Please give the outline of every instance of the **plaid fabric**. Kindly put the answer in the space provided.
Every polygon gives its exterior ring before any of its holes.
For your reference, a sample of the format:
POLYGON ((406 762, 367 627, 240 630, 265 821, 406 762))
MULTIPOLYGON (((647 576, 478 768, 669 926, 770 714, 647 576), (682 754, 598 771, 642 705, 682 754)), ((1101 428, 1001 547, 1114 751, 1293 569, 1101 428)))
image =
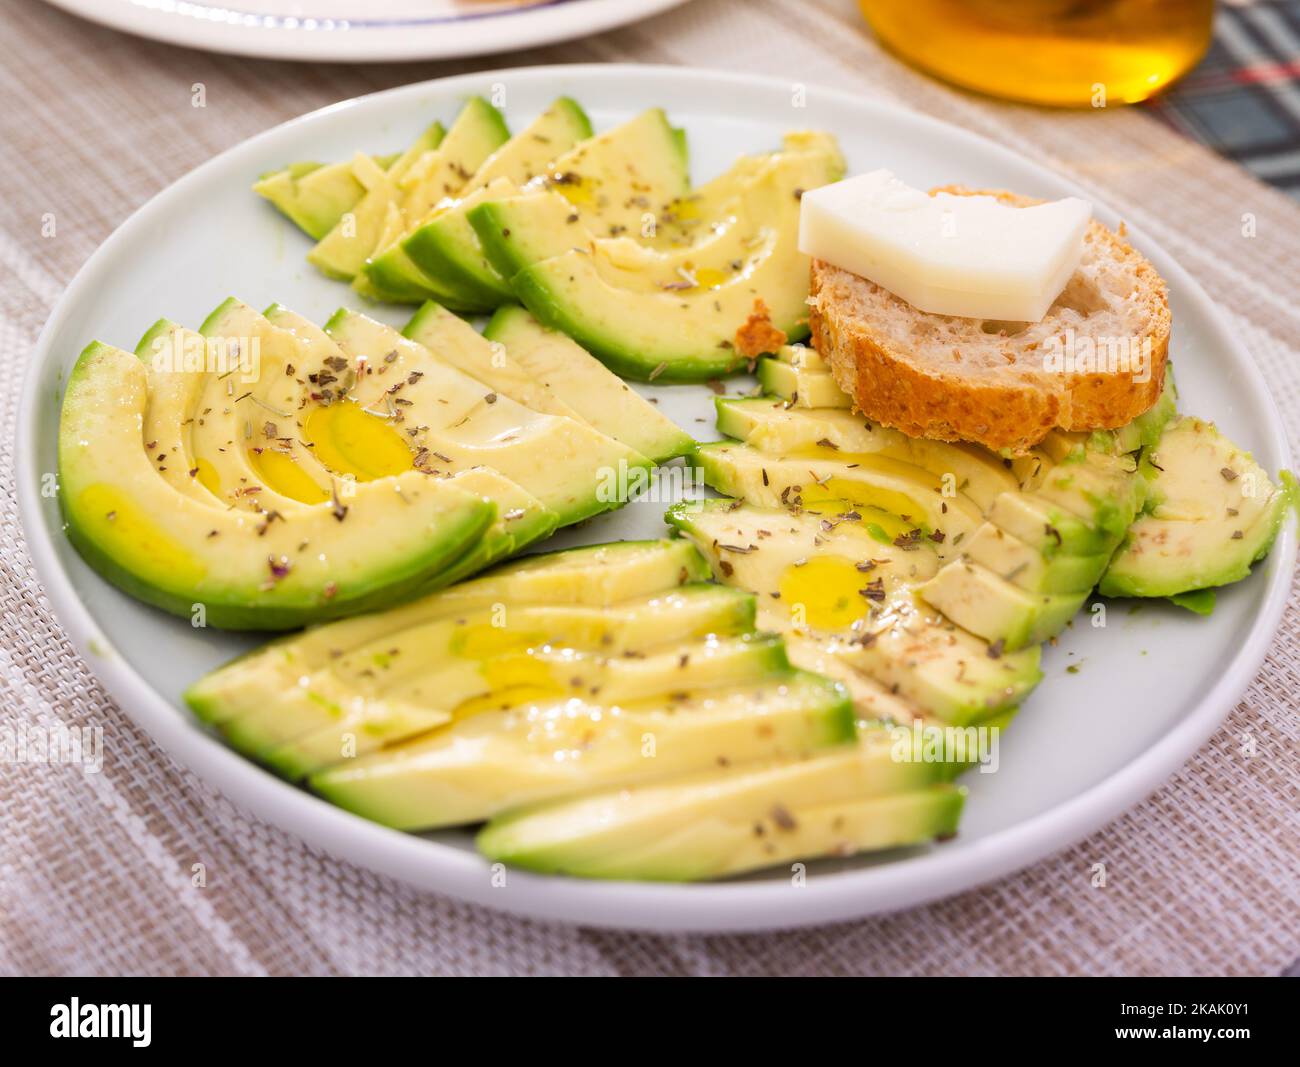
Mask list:
POLYGON ((1220 4, 1216 16, 1214 41, 1204 60, 1172 90, 1144 105, 1157 117, 1184 134, 1202 142, 1251 171, 1257 177, 1300 199, 1300 0, 1241 0, 1220 4))

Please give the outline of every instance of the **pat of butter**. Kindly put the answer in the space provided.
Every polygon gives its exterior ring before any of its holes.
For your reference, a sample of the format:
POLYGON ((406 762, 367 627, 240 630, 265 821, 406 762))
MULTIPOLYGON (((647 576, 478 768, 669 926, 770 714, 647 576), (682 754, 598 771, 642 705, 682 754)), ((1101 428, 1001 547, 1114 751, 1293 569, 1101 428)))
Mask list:
POLYGON ((1079 264, 1092 209, 1089 203, 1074 197, 1024 208, 1005 205, 990 196, 929 195, 904 183, 887 170, 878 170, 805 192, 801 202, 800 251, 868 279, 925 312, 982 319, 1041 321, 1079 264))

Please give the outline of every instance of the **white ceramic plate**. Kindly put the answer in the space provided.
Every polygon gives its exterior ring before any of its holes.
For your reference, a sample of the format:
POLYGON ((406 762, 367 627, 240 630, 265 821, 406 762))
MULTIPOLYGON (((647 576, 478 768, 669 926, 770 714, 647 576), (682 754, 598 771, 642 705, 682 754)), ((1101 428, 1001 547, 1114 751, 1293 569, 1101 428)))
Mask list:
MULTIPOLYGON (((1252 578, 1222 593, 1209 620, 1154 602, 1133 615, 1112 604, 1105 630, 1078 623, 1045 657, 1046 678, 1003 738, 998 773, 966 775, 970 796, 960 836, 926 851, 815 864, 801 889, 783 871, 725 883, 677 886, 550 879, 512 872, 500 889, 462 831, 415 837, 370 824, 278 780, 200 729, 178 700, 185 684, 254 642, 197 629, 133 602, 90 572, 63 538, 55 502, 39 495, 40 475, 56 468, 56 430, 61 383, 82 347, 93 337, 130 348, 159 315, 196 326, 229 293, 260 307, 278 300, 320 322, 353 294, 305 265, 306 238, 247 189, 255 175, 293 159, 345 157, 359 147, 381 152, 405 144, 435 116, 450 120, 463 96, 504 84, 510 123, 517 129, 556 96, 569 93, 588 107, 599 130, 657 104, 688 129, 696 181, 716 175, 741 153, 769 148, 791 127, 822 127, 837 133, 854 172, 886 164, 914 185, 958 182, 1051 197, 1083 193, 1063 178, 970 133, 853 95, 813 89, 797 109, 786 81, 656 67, 595 66, 496 71, 411 86, 337 105, 269 131, 209 162, 158 195, 106 241, 73 281, 42 333, 25 386, 19 426, 20 506, 30 547, 59 619, 106 688, 163 748, 253 811, 340 856, 428 888, 534 916, 643 928, 713 930, 790 926, 853 917, 925 901, 1013 871, 1088 834, 1143 797, 1183 763, 1217 726, 1258 669, 1283 610, 1297 545, 1290 526, 1252 578)), ((1184 410, 1213 419, 1272 472, 1290 463, 1279 417, 1251 360, 1192 279, 1140 232, 1132 235, 1168 281, 1175 325, 1173 348, 1184 410)), ((661 535, 663 504, 638 503, 556 539, 560 545, 661 535)), ((702 438, 714 437, 710 390, 685 386, 647 389, 677 421, 702 438)), ((396 325, 407 315, 391 307, 378 313, 396 325)), ((1120 221, 1099 204, 1096 213, 1111 226, 1120 221)))
POLYGON ((213 0, 46 0, 60 8, 118 30, 187 47, 230 54, 303 61, 363 62, 453 58, 533 47, 596 34, 679 5, 686 0, 213 0))

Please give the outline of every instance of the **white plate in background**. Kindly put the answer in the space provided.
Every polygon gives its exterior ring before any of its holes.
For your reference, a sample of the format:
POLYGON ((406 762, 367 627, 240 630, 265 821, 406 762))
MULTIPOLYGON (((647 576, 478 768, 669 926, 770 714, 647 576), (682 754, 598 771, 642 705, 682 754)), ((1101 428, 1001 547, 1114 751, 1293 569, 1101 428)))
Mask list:
MULTIPOLYGON (((260 308, 277 300, 319 322, 347 303, 401 325, 411 310, 362 306, 345 285, 325 279, 303 261, 310 241, 248 188, 256 175, 292 160, 346 158, 355 150, 392 151, 410 142, 435 116, 449 123, 466 95, 505 86, 507 119, 516 130, 562 93, 575 97, 603 130, 649 106, 662 106, 688 133, 695 181, 720 173, 740 154, 774 147, 789 128, 820 127, 838 134, 853 173, 884 165, 917 187, 953 182, 1049 197, 1085 194, 1066 179, 990 141, 932 119, 841 92, 811 88, 801 108, 784 80, 660 67, 600 65, 493 71, 413 85, 336 105, 268 131, 220 155, 163 191, 123 224, 86 263, 54 310, 32 357, 19 418, 19 503, 30 548, 58 618, 105 687, 162 748, 257 814, 346 859, 431 889, 528 915, 602 925, 678 930, 733 930, 791 926, 849 918, 934 899, 1010 872, 1086 836, 1155 789, 1214 731, 1258 670, 1285 606, 1297 545, 1291 523, 1253 577, 1220 593, 1217 611, 1207 620, 1157 601, 1132 614, 1114 602, 1105 630, 1077 622, 1044 657, 1045 678, 1002 739, 998 772, 964 776, 971 793, 959 836, 927 850, 813 863, 801 888, 782 870, 722 883, 683 885, 593 882, 511 873, 499 889, 463 830, 414 836, 383 828, 331 806, 248 762, 199 726, 179 701, 186 684, 256 641, 193 628, 118 593, 84 564, 62 535, 56 502, 39 495, 41 474, 56 470, 56 435, 61 384, 81 349, 92 337, 129 348, 160 315, 195 327, 229 294, 260 308)), ((1167 280, 1174 317, 1173 352, 1183 410, 1210 418, 1272 473, 1290 463, 1280 418, 1250 357, 1197 284, 1144 234, 1130 234, 1167 280)), ((664 534, 661 504, 637 503, 548 541, 546 547, 664 534)), ((661 386, 642 390, 697 437, 714 438, 712 392, 705 386, 661 386)), ((1119 218, 1097 203, 1096 216, 1113 226, 1119 218)))
POLYGON ((285 60, 337 62, 401 61, 454 58, 533 47, 593 35, 677 6, 686 0, 222 0, 46 0, 53 5, 97 23, 139 36, 206 51, 285 60))

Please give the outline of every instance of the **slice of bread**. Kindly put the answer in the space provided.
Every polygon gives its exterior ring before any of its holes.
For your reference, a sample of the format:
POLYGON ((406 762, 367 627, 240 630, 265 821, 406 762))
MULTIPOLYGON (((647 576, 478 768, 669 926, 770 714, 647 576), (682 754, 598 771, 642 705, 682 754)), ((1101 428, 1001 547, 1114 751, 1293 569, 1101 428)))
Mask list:
MULTIPOLYGON (((811 269, 810 323, 814 347, 829 363, 836 380, 867 418, 898 429, 911 436, 976 443, 1022 455, 1055 427, 1071 430, 1115 429, 1151 408, 1162 391, 1171 321, 1164 282, 1148 261, 1115 233, 1093 219, 1086 234, 1080 266, 1040 323, 1001 322, 925 313, 866 279, 814 258, 811 269)), ((1022 207, 1041 202, 1002 191, 975 191, 953 186, 937 190, 962 195, 993 195, 1003 202, 1022 207)))

